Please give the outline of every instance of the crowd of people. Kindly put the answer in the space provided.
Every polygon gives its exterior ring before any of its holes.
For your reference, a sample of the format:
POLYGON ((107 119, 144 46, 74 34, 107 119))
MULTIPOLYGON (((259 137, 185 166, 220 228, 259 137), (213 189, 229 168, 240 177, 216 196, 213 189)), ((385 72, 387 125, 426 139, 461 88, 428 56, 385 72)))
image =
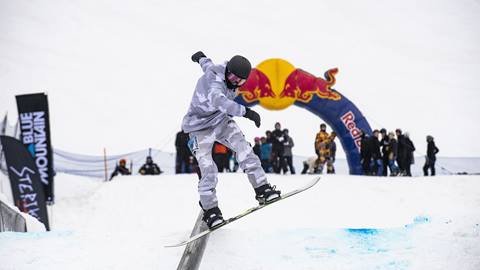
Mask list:
MULTIPOLYGON (((361 138, 361 146, 360 150, 361 160, 364 175, 377 176, 411 176, 411 165, 415 163, 414 156, 415 147, 408 133, 403 133, 400 128, 393 132, 388 132, 384 128, 373 131, 372 135, 363 132, 361 138)), ((285 173, 295 174, 296 170, 293 164, 293 156, 292 149, 295 144, 287 129, 282 129, 281 124, 277 122, 272 130, 267 130, 264 136, 254 138, 253 152, 259 157, 263 169, 268 173, 285 173)), ((320 129, 315 138, 314 147, 316 155, 304 161, 301 174, 321 174, 325 172, 334 175, 337 146, 335 141, 337 137, 336 131, 327 132, 327 124, 321 123, 320 129)), ((177 151, 175 173, 200 173, 196 161, 187 146, 189 135, 181 131, 177 133, 175 144, 177 151)), ((212 149, 212 155, 219 172, 236 172, 238 168, 234 153, 226 146, 216 142, 212 149)), ((435 169, 436 155, 439 151, 435 144, 433 136, 428 135, 427 140, 428 145, 426 159, 423 169, 425 175, 435 175, 435 169)))
POLYGON ((295 174, 295 169, 293 165, 293 160, 292 149, 294 146, 294 140, 290 137, 288 129, 281 129, 281 124, 277 122, 274 126, 274 130, 265 132, 265 136, 259 137, 255 137, 254 142, 253 151, 259 158, 264 171, 268 173, 287 174, 285 173, 295 174))
MULTIPOLYGON (((414 155, 415 147, 410 137, 408 132, 403 133, 401 129, 396 129, 395 132, 388 132, 383 128, 380 130, 375 129, 370 137, 366 132, 362 132, 361 148, 360 152, 363 171, 365 175, 386 176, 390 170, 390 176, 412 176, 411 171, 411 166, 415 163, 414 155)), ((426 177, 430 169, 430 175, 435 175, 435 167, 436 155, 439 151, 434 142, 434 138, 430 134, 427 138, 427 154, 425 164, 423 168, 424 174, 426 177)))

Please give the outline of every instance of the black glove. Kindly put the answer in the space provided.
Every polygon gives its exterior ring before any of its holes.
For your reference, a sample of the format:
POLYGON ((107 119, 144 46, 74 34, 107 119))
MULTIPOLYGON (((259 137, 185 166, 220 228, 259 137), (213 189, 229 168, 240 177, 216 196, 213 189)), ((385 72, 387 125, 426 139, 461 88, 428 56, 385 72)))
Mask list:
POLYGON ((201 51, 196 52, 195 54, 193 54, 191 58, 193 62, 195 62, 199 63, 199 60, 204 57, 206 57, 206 55, 201 51))
POLYGON ((260 127, 260 121, 261 123, 260 115, 256 112, 247 107, 246 108, 246 112, 244 116, 246 118, 254 122, 257 128, 260 127))

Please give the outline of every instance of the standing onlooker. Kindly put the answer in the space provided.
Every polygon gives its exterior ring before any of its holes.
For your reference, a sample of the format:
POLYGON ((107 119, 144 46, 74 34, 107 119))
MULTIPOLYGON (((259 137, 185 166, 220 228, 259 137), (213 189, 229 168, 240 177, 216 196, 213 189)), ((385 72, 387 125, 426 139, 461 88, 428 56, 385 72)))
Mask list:
POLYGON ((427 144, 427 154, 425 163, 423 167, 424 175, 424 176, 428 176, 428 169, 432 170, 431 171, 431 176, 433 176, 437 173, 435 173, 435 169, 436 155, 439 151, 435 144, 434 139, 431 135, 426 136, 427 144))
MULTIPOLYGON (((287 164, 290 170, 291 174, 295 174, 295 169, 293 165, 293 159, 292 148, 294 147, 294 143, 292 138, 289 136, 289 132, 288 129, 284 129, 283 131, 284 137, 283 143, 284 147, 284 158, 286 162, 284 162, 286 168, 287 164)), ((284 172, 286 172, 285 169, 284 172)))
POLYGON ((400 173, 400 175, 406 175, 406 165, 405 167, 406 161, 406 154, 407 156, 405 145, 405 137, 402 133, 402 129, 396 129, 395 134, 396 132, 397 140, 397 146, 398 144, 397 151, 397 163, 399 167, 400 173))
POLYGON ((336 155, 336 144, 334 140, 335 140, 336 136, 336 132, 332 131, 329 137, 327 142, 327 146, 326 146, 329 151, 329 156, 327 162, 327 174, 335 174, 334 161, 335 163, 336 155))
POLYGON ((413 142, 410 140, 408 131, 404 134, 405 137, 403 149, 404 147, 405 157, 405 162, 404 164, 405 168, 405 172, 406 176, 412 176, 411 171, 411 165, 414 164, 414 157, 413 152, 414 154, 415 148, 413 142))
POLYGON ((329 153, 327 148, 326 145, 329 135, 326 130, 326 124, 322 123, 320 126, 320 130, 316 135, 315 142, 314 147, 315 145, 315 151, 318 157, 315 166, 315 173, 322 173, 323 169, 324 166, 327 161, 327 156, 329 153))
POLYGON ((371 171, 370 166, 372 156, 371 153, 370 141, 370 137, 366 132, 362 130, 361 133, 361 147, 360 151, 361 157, 361 162, 364 175, 371 175, 371 171))
POLYGON ((215 142, 213 146, 213 154, 212 156, 215 163, 219 172, 229 171, 229 161, 228 148, 224 145, 217 142, 215 142))
POLYGON ((380 142, 378 138, 379 136, 379 132, 378 130, 374 130, 372 135, 370 139, 369 145, 371 149, 371 162, 370 166, 372 174, 376 175, 377 176, 382 176, 383 174, 383 169, 382 158, 380 150, 380 142))
POLYGON ((393 132, 389 132, 388 137, 389 139, 388 150, 386 154, 388 159, 388 166, 390 170, 390 175, 393 176, 397 176, 399 172, 399 168, 395 165, 396 158, 397 160, 398 146, 397 142, 395 139, 395 135, 393 132))
POLYGON ((380 142, 382 155, 383 167, 383 176, 387 176, 388 175, 389 159, 388 153, 390 149, 389 136, 387 136, 387 130, 384 128, 383 127, 380 131, 381 136, 381 140, 380 142))
POLYGON ((253 152, 258 156, 261 161, 261 142, 259 137, 255 137, 254 140, 253 152))
POLYGON ((282 169, 285 171, 284 159, 283 154, 284 156, 283 137, 283 132, 281 129, 281 124, 277 122, 274 127, 275 127, 274 131, 272 133, 272 163, 273 169, 276 174, 280 173, 282 169))
POLYGON ((190 173, 191 169, 190 160, 191 153, 187 146, 189 138, 188 134, 182 131, 181 131, 176 134, 175 146, 176 148, 176 155, 175 172, 176 174, 183 173, 190 173))
POLYGON ((268 143, 266 138, 262 136, 261 141, 261 163, 264 170, 264 171, 269 173, 272 172, 271 159, 272 146, 271 143, 268 143))

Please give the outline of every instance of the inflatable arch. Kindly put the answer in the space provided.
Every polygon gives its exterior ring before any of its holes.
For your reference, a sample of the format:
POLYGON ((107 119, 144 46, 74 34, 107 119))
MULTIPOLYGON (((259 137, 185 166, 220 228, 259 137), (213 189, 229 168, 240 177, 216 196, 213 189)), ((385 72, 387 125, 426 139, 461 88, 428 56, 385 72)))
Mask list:
POLYGON ((306 109, 319 117, 335 131, 341 143, 347 158, 350 174, 359 175, 363 174, 360 153, 361 129, 369 134, 372 132, 369 123, 356 106, 342 94, 332 88, 335 83, 335 76, 339 69, 331 69, 325 72, 325 79, 313 75, 295 67, 287 61, 280 59, 269 59, 262 62, 253 69, 247 81, 238 91, 237 102, 249 107, 259 104, 263 107, 270 110, 282 110, 293 104, 306 109))

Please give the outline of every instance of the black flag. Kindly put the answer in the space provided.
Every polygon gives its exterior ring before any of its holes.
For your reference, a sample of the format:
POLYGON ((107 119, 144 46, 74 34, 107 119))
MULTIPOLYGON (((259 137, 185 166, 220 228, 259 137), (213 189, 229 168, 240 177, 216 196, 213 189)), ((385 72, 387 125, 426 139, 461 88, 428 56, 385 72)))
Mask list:
POLYGON ((54 200, 53 186, 54 174, 53 159, 50 135, 49 114, 47 96, 42 93, 37 94, 32 94, 16 96, 19 119, 21 134, 21 141, 27 148, 30 153, 34 158, 35 163, 39 172, 45 195, 47 202, 53 204, 54 200))
POLYGON ((12 137, 6 136, 0 136, 0 139, 5 155, 8 173, 11 184, 12 193, 13 193, 14 204, 23 212, 27 213, 36 218, 45 225, 46 229, 50 231, 45 199, 39 172, 36 166, 33 158, 25 146, 19 141, 12 137))

